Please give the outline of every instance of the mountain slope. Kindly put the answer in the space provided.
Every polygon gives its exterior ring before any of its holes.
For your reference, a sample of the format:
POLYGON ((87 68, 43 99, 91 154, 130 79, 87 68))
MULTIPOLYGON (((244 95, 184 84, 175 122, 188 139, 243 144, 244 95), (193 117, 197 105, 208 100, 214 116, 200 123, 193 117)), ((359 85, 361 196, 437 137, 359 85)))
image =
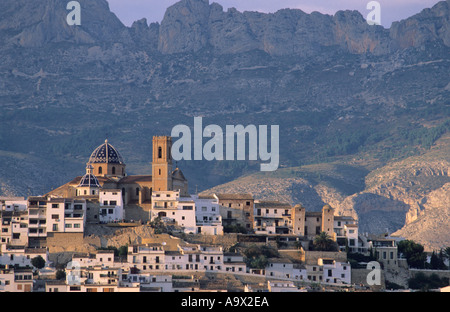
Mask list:
POLYGON ((360 231, 380 234, 386 230, 397 235, 420 242, 429 250, 441 248, 450 244, 450 223, 449 218, 450 178, 449 174, 450 164, 450 135, 446 135, 435 144, 430 150, 419 156, 413 156, 391 162, 377 169, 370 171, 352 164, 324 164, 282 169, 275 173, 253 174, 222 185, 217 186, 203 192, 204 194, 232 192, 253 194, 256 199, 263 200, 269 199, 283 201, 295 205, 300 203, 311 211, 318 211, 326 202, 336 209, 336 215, 350 215, 359 219, 360 231))

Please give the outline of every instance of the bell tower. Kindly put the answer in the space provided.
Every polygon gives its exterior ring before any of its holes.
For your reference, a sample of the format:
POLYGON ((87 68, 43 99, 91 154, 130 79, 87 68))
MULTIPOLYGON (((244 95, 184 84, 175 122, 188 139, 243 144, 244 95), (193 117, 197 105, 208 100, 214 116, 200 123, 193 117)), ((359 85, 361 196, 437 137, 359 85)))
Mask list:
POLYGON ((173 187, 172 182, 172 158, 171 154, 172 142, 172 138, 168 136, 154 136, 153 139, 153 152, 152 173, 152 177, 153 191, 171 191, 173 187))

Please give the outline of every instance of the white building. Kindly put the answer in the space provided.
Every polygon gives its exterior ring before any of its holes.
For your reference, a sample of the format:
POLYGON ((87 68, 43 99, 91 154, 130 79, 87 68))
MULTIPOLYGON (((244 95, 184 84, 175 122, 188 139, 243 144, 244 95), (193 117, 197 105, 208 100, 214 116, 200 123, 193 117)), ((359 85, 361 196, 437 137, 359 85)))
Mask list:
POLYGON ((7 248, 7 245, 2 245, 0 252, 0 265, 4 266, 7 265, 11 266, 28 267, 32 268, 31 260, 37 256, 41 256, 47 264, 48 262, 48 250, 45 248, 28 248, 23 246, 21 247, 13 247, 7 248))
POLYGON ((86 199, 57 198, 50 198, 47 203, 46 215, 47 225, 47 233, 53 232, 54 233, 83 233, 86 219, 86 199))
POLYGON ((74 254, 72 258, 72 262, 77 264, 81 267, 101 266, 108 267, 112 267, 115 265, 114 252, 113 250, 98 250, 94 253, 82 253, 74 254))
POLYGON ((241 254, 228 252, 223 254, 224 261, 223 259, 224 270, 227 272, 236 273, 246 273, 246 264, 244 261, 244 256, 241 254))
POLYGON ((318 258, 318 263, 322 268, 323 276, 322 281, 326 283, 343 284, 351 284, 351 267, 349 263, 338 262, 333 259, 318 258))
POLYGON ((0 269, 0 292, 31 292, 33 289, 33 277, 31 269, 15 269, 7 265, 4 269, 0 269))
POLYGON ((23 210, 4 210, 0 212, 1 227, 0 234, 0 244, 6 244, 12 246, 23 246, 28 245, 28 212, 23 210))
POLYGON ((36 240, 44 240, 47 236, 47 199, 44 197, 28 197, 27 210, 28 208, 28 235, 29 239, 36 240))
POLYGON ((291 260, 290 260, 286 258, 271 258, 270 257, 268 266, 266 268, 266 276, 273 278, 286 278, 288 279, 293 278, 294 266, 294 265, 291 260))
POLYGON ((208 271, 220 271, 224 270, 224 263, 223 248, 220 246, 216 246, 200 245, 201 258, 201 262, 203 266, 204 269, 208 271))
POLYGON ((198 196, 196 195, 192 197, 195 203, 196 229, 196 234, 217 235, 223 235, 222 217, 220 214, 220 210, 219 199, 214 196, 198 196))
POLYGON ((270 279, 267 283, 267 287, 269 292, 307 292, 307 290, 295 286, 294 282, 290 281, 282 281, 284 280, 276 281, 270 281, 270 279))
POLYGON ((197 229, 196 225, 195 204, 194 200, 190 197, 181 197, 179 191, 154 191, 152 195, 151 222, 157 218, 160 218, 163 222, 174 223, 183 228, 185 233, 196 233, 197 229))
POLYGON ((99 214, 99 219, 100 223, 105 223, 116 222, 120 221, 124 219, 124 211, 123 202, 122 191, 117 189, 103 189, 99 191, 99 201, 100 205, 99 214))
POLYGON ((361 246, 360 246, 358 238, 359 237, 358 232, 358 221, 353 218, 354 217, 348 216, 334 216, 334 232, 336 236, 336 240, 339 246, 341 251, 345 251, 348 246, 350 252, 362 252, 361 246))
POLYGON ((137 269, 141 272, 149 272, 157 270, 161 270, 165 268, 165 254, 164 250, 163 245, 158 243, 148 244, 136 245, 128 246, 128 251, 127 258, 128 264, 132 267, 137 269))
POLYGON ((139 287, 140 292, 174 292, 173 286, 172 275, 156 275, 149 273, 134 274, 130 273, 131 274, 127 274, 126 280, 122 280, 122 285, 125 287, 139 287))
POLYGON ((23 197, 0 197, 0 211, 26 211, 27 207, 27 200, 23 197))

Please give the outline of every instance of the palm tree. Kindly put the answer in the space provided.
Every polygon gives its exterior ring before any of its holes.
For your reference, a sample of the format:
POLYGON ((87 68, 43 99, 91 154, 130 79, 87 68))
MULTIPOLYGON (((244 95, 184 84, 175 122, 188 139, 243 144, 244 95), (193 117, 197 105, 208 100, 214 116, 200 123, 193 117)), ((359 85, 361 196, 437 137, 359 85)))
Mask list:
POLYGON ((316 250, 323 251, 337 251, 337 246, 336 244, 326 232, 322 232, 314 238, 314 247, 316 250))

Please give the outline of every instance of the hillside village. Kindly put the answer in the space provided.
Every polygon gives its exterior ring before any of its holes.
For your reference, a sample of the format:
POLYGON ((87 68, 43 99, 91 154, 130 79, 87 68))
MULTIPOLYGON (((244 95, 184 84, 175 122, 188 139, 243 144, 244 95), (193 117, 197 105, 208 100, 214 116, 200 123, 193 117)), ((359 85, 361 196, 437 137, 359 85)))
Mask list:
POLYGON ((419 274, 438 274, 443 287, 449 284, 450 270, 413 270, 398 249, 398 244, 405 239, 384 234, 376 235, 358 232, 358 220, 351 216, 337 215, 330 205, 324 205, 321 211, 310 211, 300 204, 293 206, 282 202, 257 200, 250 194, 188 194, 188 181, 178 166, 174 167, 171 155, 172 137, 153 137, 152 175, 127 175, 125 162, 118 151, 107 140, 93 151, 87 163, 85 174, 41 196, 0 198, 1 215, 0 252, 0 292, 196 292, 201 291, 260 292, 357 291, 377 291, 393 289, 408 289, 408 280, 419 274), (141 231, 149 234, 112 245, 101 233, 108 233, 112 240, 121 234, 141 231), (57 258, 61 251, 70 258, 57 258))

